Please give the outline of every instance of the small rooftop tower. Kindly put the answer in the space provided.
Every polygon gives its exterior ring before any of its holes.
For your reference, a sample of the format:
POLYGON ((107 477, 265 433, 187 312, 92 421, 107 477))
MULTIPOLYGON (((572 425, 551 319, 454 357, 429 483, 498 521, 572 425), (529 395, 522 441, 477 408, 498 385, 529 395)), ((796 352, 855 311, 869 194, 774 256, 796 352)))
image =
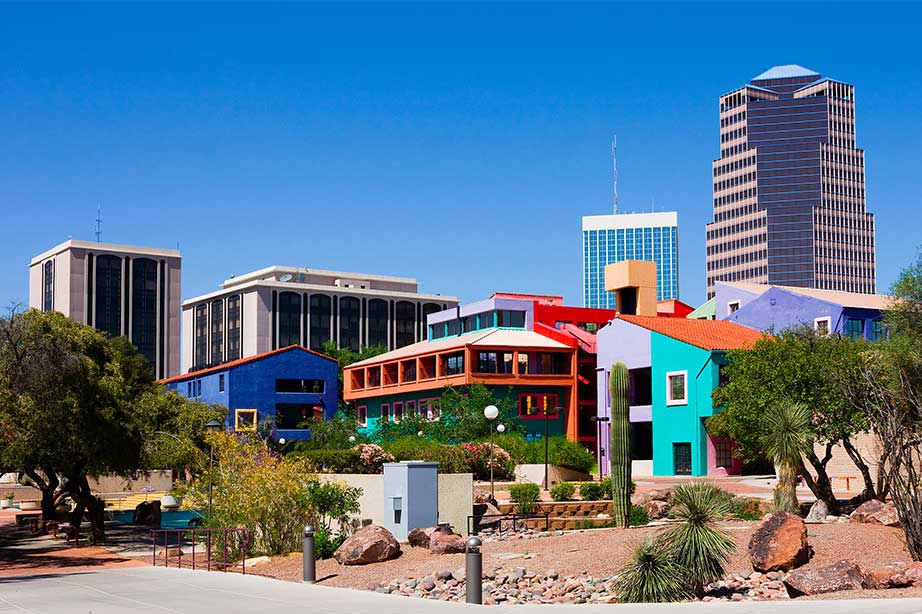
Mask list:
POLYGON ((627 315, 657 316, 657 298, 656 263, 651 261, 631 260, 626 260, 604 266, 606 292, 616 292, 616 308, 619 313, 627 315))

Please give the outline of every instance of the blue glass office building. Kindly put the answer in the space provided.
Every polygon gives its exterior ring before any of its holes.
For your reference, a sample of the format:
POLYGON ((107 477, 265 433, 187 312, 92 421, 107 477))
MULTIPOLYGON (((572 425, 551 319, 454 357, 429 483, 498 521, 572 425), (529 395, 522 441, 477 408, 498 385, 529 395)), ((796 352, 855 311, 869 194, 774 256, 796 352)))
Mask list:
POLYGON ((615 294, 605 292, 604 269, 606 265, 626 260, 654 261, 657 265, 657 298, 662 301, 678 297, 678 232, 676 212, 649 213, 584 216, 582 220, 583 240, 583 273, 584 307, 616 309, 615 294))

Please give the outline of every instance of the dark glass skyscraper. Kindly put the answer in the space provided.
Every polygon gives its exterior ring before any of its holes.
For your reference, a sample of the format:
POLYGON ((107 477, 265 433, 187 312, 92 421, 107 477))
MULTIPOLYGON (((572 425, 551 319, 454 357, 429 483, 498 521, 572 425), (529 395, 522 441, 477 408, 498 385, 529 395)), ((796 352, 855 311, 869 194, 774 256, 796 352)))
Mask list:
POLYGON ((708 296, 713 296, 715 281, 744 281, 865 293, 875 293, 874 216, 866 211, 864 164, 864 151, 856 147, 854 87, 795 65, 775 67, 720 98, 720 158, 713 162, 714 221, 707 225, 707 274, 708 296))

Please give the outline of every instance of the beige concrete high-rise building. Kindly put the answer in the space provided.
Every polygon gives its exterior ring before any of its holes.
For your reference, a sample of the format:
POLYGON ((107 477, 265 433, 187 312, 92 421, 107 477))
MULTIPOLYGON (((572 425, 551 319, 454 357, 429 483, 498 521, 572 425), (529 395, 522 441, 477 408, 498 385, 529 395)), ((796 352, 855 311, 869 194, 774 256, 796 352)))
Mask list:
POLYGON ((180 253, 174 250, 69 240, 33 258, 30 263, 29 306, 44 311, 58 311, 74 321, 89 325, 112 336, 126 336, 148 360, 156 378, 160 379, 180 374, 180 288, 181 260, 180 253))
POLYGON ((864 293, 875 293, 875 244, 873 215, 866 211, 864 151, 856 147, 854 87, 793 64, 771 68, 744 86, 720 97, 720 158, 713 162, 713 221, 707 225, 707 297, 714 297, 714 281, 739 281, 864 293))

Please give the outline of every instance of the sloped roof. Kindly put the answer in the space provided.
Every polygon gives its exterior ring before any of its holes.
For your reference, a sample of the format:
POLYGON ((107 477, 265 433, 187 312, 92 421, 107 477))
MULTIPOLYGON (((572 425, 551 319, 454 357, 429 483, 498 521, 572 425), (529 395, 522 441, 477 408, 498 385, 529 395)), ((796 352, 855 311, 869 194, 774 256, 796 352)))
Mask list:
POLYGON ((704 320, 681 318, 662 318, 650 316, 640 316, 619 314, 616 318, 705 350, 750 349, 757 341, 766 336, 763 332, 728 321, 716 320, 704 320))
POLYGON ((432 341, 423 341, 354 363, 347 368, 371 365, 409 357, 471 346, 490 346, 559 349, 573 349, 563 344, 533 331, 525 330, 501 329, 491 329, 486 331, 470 333, 432 341))
POLYGON ((689 319, 714 319, 716 316, 716 299, 713 297, 695 309, 685 317, 689 319))
POLYGON ((795 64, 790 65, 785 65, 775 66, 755 77, 753 81, 813 76, 821 76, 816 72, 795 64))
POLYGON ((271 356, 294 350, 299 350, 333 362, 337 362, 335 359, 323 354, 298 345, 292 345, 285 347, 270 351, 203 369, 186 373, 159 381, 160 384, 164 384, 196 378, 211 374, 217 372, 224 371, 234 367, 264 359, 271 356))
POLYGON ((825 301, 845 307, 878 310, 885 310, 889 309, 893 301, 892 297, 885 295, 855 293, 849 292, 787 286, 776 286, 746 282, 717 282, 723 284, 739 288, 760 295, 774 287, 793 293, 825 301))

